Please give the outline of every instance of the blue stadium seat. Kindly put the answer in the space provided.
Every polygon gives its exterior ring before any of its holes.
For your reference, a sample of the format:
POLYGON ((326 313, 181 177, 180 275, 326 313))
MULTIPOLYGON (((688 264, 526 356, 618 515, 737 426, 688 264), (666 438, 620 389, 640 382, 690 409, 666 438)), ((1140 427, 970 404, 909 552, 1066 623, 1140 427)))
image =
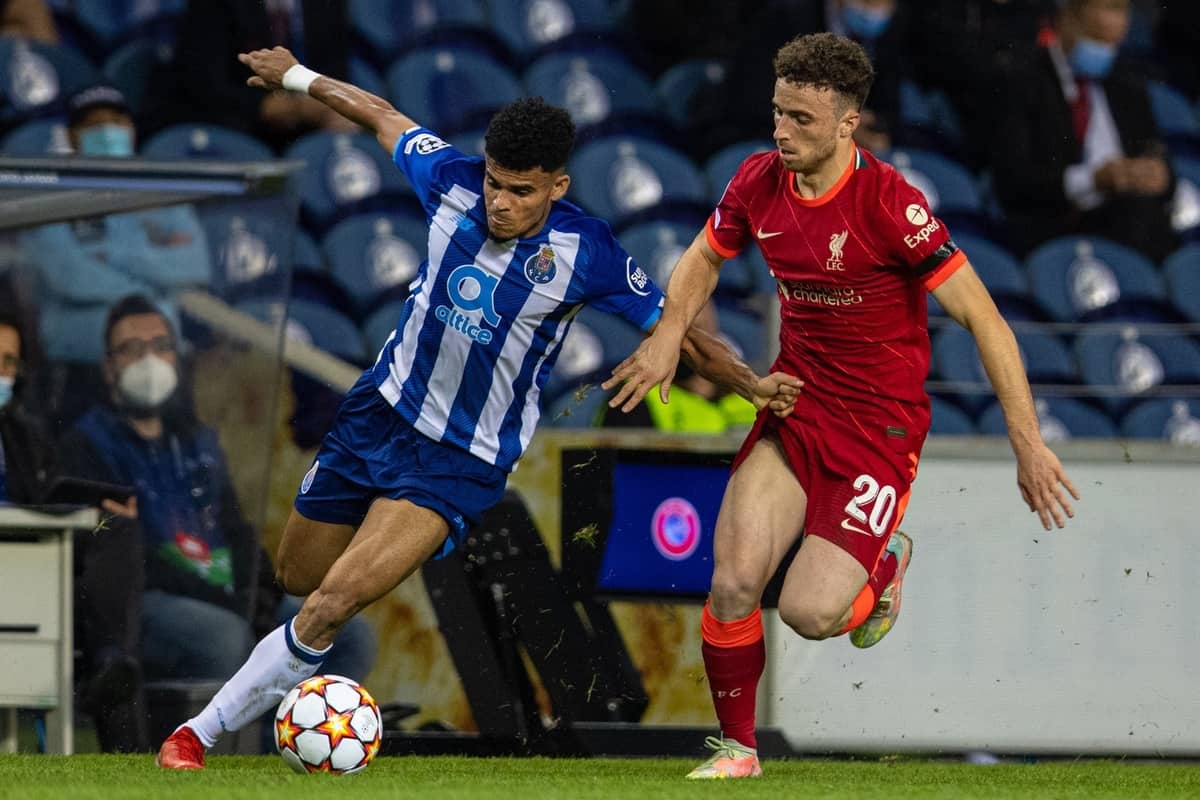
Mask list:
POLYGON ((111 53, 105 60, 102 66, 103 75, 124 95, 135 115, 143 110, 145 93, 151 78, 158 71, 170 68, 174 50, 168 45, 149 38, 139 38, 128 42, 111 53))
POLYGON ((57 117, 49 117, 32 120, 21 125, 9 133, 0 145, 0 153, 10 156, 44 156, 67 155, 73 153, 64 119, 57 117))
POLYGON ((1175 306, 1189 321, 1200 322, 1200 243, 1191 243, 1171 254, 1164 263, 1164 272, 1170 297, 1175 306))
POLYGON ((293 224, 278 206, 272 208, 263 201, 251 201, 244 203, 205 203, 197 206, 196 211, 204 230, 214 262, 212 291, 231 301, 251 296, 283 298, 288 288, 289 260, 294 261, 293 251, 302 246, 293 242, 293 224))
POLYGON ((1128 411, 1122 420, 1121 430, 1124 435, 1132 438, 1165 440, 1179 445, 1200 446, 1200 401, 1184 399, 1157 398, 1139 402, 1128 411))
POLYGON ((571 160, 568 171, 576 178, 572 185, 572 196, 591 213, 608 220, 617 228, 629 223, 634 215, 654 209, 664 211, 675 210, 682 204, 693 220, 697 214, 707 215, 711 209, 706 198, 706 185, 702 174, 687 156, 664 145, 642 138, 616 136, 592 141, 579 148, 571 160))
POLYGON ((404 50, 427 40, 440 31, 451 35, 464 35, 468 32, 483 31, 487 29, 487 18, 482 0, 349 0, 347 12, 351 31, 365 46, 373 62, 379 66, 389 64, 404 50))
POLYGON ((940 217, 982 215, 983 211, 982 195, 975 178, 967 168, 944 156, 932 152, 913 149, 895 149, 887 156, 887 160, 900 171, 907 181, 924 194, 932 212, 940 217))
POLYGON ((0 104, 0 126, 7 126, 59 110, 63 102, 77 91, 100 82, 100 74, 88 59, 75 50, 65 46, 51 46, 15 38, 0 38, 0 85, 4 92, 4 102, 0 104))
POLYGON ((937 396, 930 396, 931 408, 931 435, 962 436, 970 436, 976 433, 975 426, 969 415, 955 404, 937 396))
POLYGON ((655 88, 665 116, 680 131, 690 131, 714 122, 723 111, 720 107, 727 71, 725 63, 717 59, 697 58, 678 63, 663 72, 655 82, 655 88))
POLYGON ((608 32, 613 28, 613 17, 608 3, 604 0, 489 0, 490 13, 492 24, 511 51, 521 57, 527 57, 564 39, 608 32))
POLYGON ((1160 133, 1167 139, 1194 140, 1200 136, 1200 123, 1194 110, 1184 94, 1166 83, 1158 81, 1149 81, 1147 85, 1151 104, 1151 108, 1155 123, 1160 133))
POLYGON ((1074 347, 1083 379, 1087 385, 1099 387, 1118 387, 1124 390, 1120 396, 1101 397, 1101 403, 1115 414, 1123 411, 1140 394, 1156 386, 1200 384, 1200 347, 1193 338, 1180 334, 1138 334, 1132 325, 1119 331, 1099 330, 1085 331, 1077 336, 1074 347))
POLYGON ((72 3, 72 13, 75 20, 87 35, 99 53, 110 52, 123 42, 140 35, 154 34, 165 40, 173 29, 175 20, 181 15, 187 0, 88 0, 72 3))
POLYGON ((388 96, 395 105, 419 123, 445 135, 468 128, 485 126, 494 111, 524 94, 520 83, 504 64, 486 54, 467 48, 444 46, 435 46, 414 49, 395 62, 387 71, 388 96))
POLYGON ((381 303, 407 296, 409 283, 416 277, 426 253, 428 228, 423 219, 408 215, 372 213, 349 218, 337 224, 326 235, 322 244, 333 278, 346 290, 354 302, 360 316, 365 318, 373 308, 381 303))
MULTIPOLYGON (((352 320, 330 307, 309 301, 292 298, 287 302, 285 334, 289 339, 313 346, 356 365, 364 365, 367 360, 360 333, 352 320)), ((272 300, 254 299, 238 303, 235 308, 269 324, 278 324, 281 314, 285 313, 284 303, 272 300)))
MULTIPOLYGON (((1042 436, 1045 440, 1051 442, 1077 438, 1114 438, 1117 434, 1116 426, 1107 414, 1081 401, 1066 397, 1046 397, 1034 399, 1042 436)), ((1007 429, 1001 406, 997 401, 987 408, 979 417, 979 432, 984 435, 995 436, 1007 436, 1007 429)))
POLYGON ((551 403, 543 405, 542 421, 546 426, 562 429, 580 429, 597 427, 604 413, 621 413, 618 411, 606 410, 605 406, 611 394, 605 391, 595 382, 585 381, 575 386, 567 386, 551 403))
POLYGON ((1141 305, 1156 306, 1166 300, 1162 279, 1151 261, 1131 249, 1097 237, 1061 237, 1039 246, 1026 258, 1026 267, 1035 296, 1044 308, 1058 321, 1083 321, 1134 312, 1141 305))
MULTIPOLYGON (((623 230, 619 238, 626 250, 660 287, 665 288, 678 259, 701 230, 704 222, 698 218, 694 221, 653 220, 633 225, 623 230)), ((716 297, 742 298, 761 290, 761 280, 754 270, 767 271, 764 265, 752 258, 758 254, 757 247, 752 244, 740 255, 722 264, 715 293, 716 297)))
POLYGON ((1200 241, 1200 158, 1188 158, 1176 156, 1171 162, 1177 178, 1176 193, 1173 199, 1171 216, 1173 229, 1187 241, 1200 241))
POLYGON ((771 345, 768 328, 760 317, 723 306, 717 305, 718 322, 721 333, 733 342, 746 362, 760 372, 765 371, 769 364, 768 358, 771 345))
POLYGON ((292 263, 294 269, 306 270, 319 272, 327 270, 323 254, 313 238, 303 230, 297 229, 294 234, 292 246, 292 263))
POLYGON ((245 133, 216 125, 184 123, 165 128, 151 137, 141 149, 141 155, 149 159, 169 160, 202 159, 236 161, 271 161, 276 157, 266 144, 245 133))
POLYGON ((631 353, 643 339, 643 334, 635 327, 617 317, 585 307, 576 317, 565 339, 543 391, 543 408, 547 402, 551 403, 570 387, 576 387, 582 382, 598 383, 606 379, 608 371, 631 353))
POLYGON ((709 198, 714 206, 720 200, 727 184, 743 161, 753 153, 775 150, 773 142, 768 139, 738 142, 724 147, 708 158, 703 167, 709 188, 709 198))
MULTIPOLYGON (((946 382, 957 384, 955 397, 959 405, 970 412, 977 412, 993 399, 992 390, 978 353, 974 340, 969 332, 957 325, 951 323, 931 334, 931 376, 946 382)), ((942 391, 952 391, 948 388, 942 391)))
POLYGON ((405 304, 405 300, 393 300, 378 307, 366 318, 361 327, 366 350, 368 354, 378 353, 395 329, 402 315, 405 304))
POLYGON ((1015 335, 1029 381, 1036 384, 1071 384, 1079 382, 1080 378, 1079 368, 1074 355, 1059 337, 1053 334, 1035 330, 1019 330, 1015 335))
POLYGON ((650 81, 618 51, 606 49, 553 52, 538 58, 524 72, 525 87, 531 95, 542 95, 548 102, 566 108, 580 128, 608 123, 633 124, 634 120, 657 119, 660 101, 650 81))
POLYGON ((1048 316, 1030 291, 1028 278, 1019 261, 1004 248, 987 239, 967 233, 959 234, 955 233, 952 238, 961 248, 989 291, 1005 318, 1011 320, 1045 320, 1048 316))
POLYGON ((900 83, 899 98, 900 102, 899 122, 904 131, 905 141, 918 144, 924 149, 933 149, 939 152, 951 153, 960 151, 964 142, 962 126, 957 113, 944 93, 937 90, 926 91, 910 80, 905 80, 900 83))
POLYGON ((352 55, 348 63, 348 74, 349 82, 370 93, 380 97, 386 97, 388 93, 387 83, 381 74, 369 63, 360 57, 352 55))
POLYGON ((472 156, 484 157, 485 153, 485 141, 486 127, 481 127, 459 132, 446 138, 451 144, 465 154, 472 156))
POLYGON ((416 207, 410 184, 371 135, 315 132, 302 137, 287 150, 285 158, 304 160, 308 166, 300 173, 299 188, 302 214, 307 226, 316 231, 322 231, 346 216, 368 210, 406 205, 416 207))

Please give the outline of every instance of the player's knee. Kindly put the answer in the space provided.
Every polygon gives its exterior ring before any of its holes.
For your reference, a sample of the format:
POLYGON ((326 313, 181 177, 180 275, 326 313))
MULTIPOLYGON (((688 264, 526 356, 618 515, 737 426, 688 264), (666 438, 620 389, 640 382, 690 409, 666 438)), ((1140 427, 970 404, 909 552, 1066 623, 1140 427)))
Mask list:
POLYGON ((803 638, 811 640, 821 640, 836 635, 839 631, 843 612, 827 610, 811 602, 780 599, 778 610, 781 620, 803 638))
POLYGON ((289 558, 281 558, 276 565, 275 574, 275 581, 289 594, 303 597, 309 595, 318 588, 322 576, 316 575, 310 569, 306 569, 289 558))
POLYGON ((739 618, 751 613, 758 607, 764 586, 761 576, 742 570, 718 567, 714 572, 711 588, 711 601, 714 607, 722 612, 722 618, 739 618))

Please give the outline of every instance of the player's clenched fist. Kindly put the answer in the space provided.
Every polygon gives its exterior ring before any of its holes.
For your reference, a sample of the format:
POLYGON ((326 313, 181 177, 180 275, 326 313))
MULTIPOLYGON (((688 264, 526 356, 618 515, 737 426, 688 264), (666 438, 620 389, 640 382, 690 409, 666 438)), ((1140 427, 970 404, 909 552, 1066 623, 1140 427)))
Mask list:
POLYGON ((772 413, 781 418, 787 417, 793 412, 797 398, 804 384, 802 380, 783 372, 775 372, 759 380, 754 389, 754 396, 750 399, 758 410, 768 406, 772 413))
POLYGON ((299 62, 289 50, 280 46, 269 49, 262 49, 238 55, 238 60, 256 73, 247 80, 247 85, 254 88, 275 90, 283 88, 282 82, 284 73, 299 62))

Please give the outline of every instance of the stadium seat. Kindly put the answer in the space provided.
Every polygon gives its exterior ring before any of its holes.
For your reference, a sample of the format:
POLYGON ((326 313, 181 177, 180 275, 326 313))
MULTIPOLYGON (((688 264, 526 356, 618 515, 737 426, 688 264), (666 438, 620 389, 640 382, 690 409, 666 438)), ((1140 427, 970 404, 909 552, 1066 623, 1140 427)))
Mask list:
POLYGON ((895 149, 887 156, 887 160, 916 188, 924 194, 932 212, 948 221, 951 215, 965 216, 982 215, 983 211, 982 195, 974 177, 965 167, 946 157, 932 152, 913 149, 895 149))
POLYGON ((931 376, 951 385, 939 390, 944 393, 952 392, 961 407, 973 413, 982 409, 993 397, 992 390, 978 353, 974 340, 970 333, 956 324, 949 324, 931 333, 931 376))
POLYGON ((931 396, 931 420, 930 435, 965 436, 975 435, 976 430, 970 416, 955 404, 937 396, 931 396))
POLYGON ((643 339, 643 334, 623 319, 586 307, 575 318, 567 335, 542 393, 543 403, 551 403, 570 387, 574 387, 585 381, 597 383, 605 379, 607 372, 631 353, 643 339))
POLYGON ((578 127, 583 128, 608 122, 624 124, 628 122, 658 118, 660 101, 650 81, 618 51, 607 49, 552 52, 537 59, 524 72, 525 87, 531 95, 541 95, 549 102, 567 109, 578 127))
POLYGON ((591 213, 608 220, 617 228, 632 222, 631 216, 654 209, 666 212, 684 205, 690 219, 710 213, 703 175, 687 156, 659 143, 637 137, 608 137, 590 142, 577 150, 569 165, 569 170, 576 180, 572 184, 572 196, 591 213))
POLYGON ((963 251, 989 291, 1005 318, 1011 320, 1046 320, 1048 316, 1030 291, 1028 278, 1020 262, 1003 247, 985 238, 968 233, 954 233, 953 239, 963 251))
POLYGON ((169 68, 173 57, 172 46, 147 38, 138 38, 126 43, 111 53, 103 62, 102 71, 106 79, 122 92, 134 113, 138 116, 143 110, 145 94, 151 78, 157 71, 169 68))
POLYGON ((1122 419, 1121 432, 1130 438, 1165 440, 1178 445, 1200 446, 1200 401, 1189 399, 1156 398, 1142 401, 1133 406, 1122 419))
POLYGON ((302 137, 287 150, 285 158, 303 160, 308 166, 300 173, 299 186, 302 215, 307 226, 314 231, 323 231, 340 219, 358 212, 398 205, 417 207, 410 184, 371 135, 315 132, 302 137))
POLYGON ((0 127, 5 127, 58 110, 63 102, 75 92, 99 82, 100 74, 88 59, 75 50, 65 46, 51 46, 19 39, 0 37, 0 87, 4 88, 4 102, 0 104, 0 127))
POLYGON ((1200 243, 1192 243, 1178 250, 1167 258, 1164 263, 1164 272, 1169 296, 1177 309, 1191 322, 1200 322, 1200 243))
POLYGON ((768 359, 770 347, 768 327, 759 316, 719 305, 717 307, 718 322, 721 333, 734 344, 744 360, 757 370, 763 371, 769 366, 768 359))
POLYGON ((408 215, 373 213, 348 218, 337 224, 325 236, 322 245, 332 276, 348 293, 354 302, 360 317, 365 318, 373 308, 383 302, 407 296, 409 283, 416 277, 426 253, 428 228, 423 219, 408 215))
POLYGON ((459 132, 446 138, 451 144, 465 154, 471 156, 483 157, 485 153, 485 141, 486 127, 481 127, 459 132))
POLYGON ((385 97, 389 94, 386 82, 379 71, 362 58, 351 55, 348 64, 348 70, 349 82, 370 93, 380 97, 385 97))
POLYGON ((168 40, 174 28, 174 22, 182 14, 187 0, 88 0, 72 3, 72 11, 74 18, 89 38, 98 53, 111 52, 121 43, 139 36, 155 35, 161 40, 168 40))
MULTIPOLYGON (((602 414, 606 412, 605 404, 611 395, 594 382, 586 381, 575 386, 569 386, 559 393, 555 399, 543 407, 542 423, 550 427, 564 429, 576 429, 597 427, 602 414)), ((606 413, 621 413, 610 411, 606 413)))
POLYGON ((1180 334, 1139 334, 1132 325, 1118 331, 1104 330, 1087 330, 1077 336, 1074 347, 1083 378, 1086 384, 1100 389, 1102 404, 1115 414, 1125 410, 1138 395, 1156 386, 1200 384, 1200 347, 1193 338, 1180 334), (1120 394, 1112 393, 1112 389, 1121 389, 1120 394))
POLYGON ((527 58, 539 50, 569 37, 578 37, 610 31, 614 24, 609 4, 603 0, 489 0, 490 15, 493 26, 510 50, 519 57, 527 58))
POLYGON ((377 66, 389 64, 406 48, 414 46, 439 30, 455 33, 485 30, 488 25, 483 0, 349 0, 347 14, 352 32, 365 46, 366 51, 377 66))
POLYGON ((962 126, 957 113, 943 92, 936 90, 926 91, 910 80, 903 80, 900 85, 899 98, 900 102, 899 121, 905 142, 949 155, 961 151, 964 141, 962 126))
POLYGON ((715 206, 723 194, 726 186, 744 160, 753 153, 771 151, 775 149, 773 142, 768 139, 737 142, 727 146, 710 156, 702 167, 708 182, 710 202, 715 206))
POLYGON ((1184 94, 1166 83, 1158 81, 1149 81, 1147 85, 1151 104, 1151 108, 1155 123, 1160 133, 1170 142, 1189 143, 1195 144, 1200 137, 1200 123, 1194 110, 1184 94))
POLYGON ((0 153, 10 156, 51 156, 68 155, 73 152, 64 119, 51 117, 32 120, 21 125, 8 134, 0 147, 0 153))
POLYGON ((395 105, 418 122, 444 135, 468 128, 485 126, 494 111, 523 94, 520 83, 504 64, 486 54, 471 49, 447 46, 436 46, 414 49, 395 62, 387 71, 388 96, 395 105))
POLYGON ((141 150, 141 155, 149 159, 169 160, 202 159, 236 161, 271 161, 276 157, 267 145, 245 133, 215 125, 185 123, 166 128, 151 137, 141 150))
MULTIPOLYGON (((1074 438, 1094 438, 1103 439, 1114 438, 1117 434, 1116 426, 1107 414, 1081 401, 1067 397, 1046 397, 1034 399, 1042 436, 1047 442, 1063 441, 1074 438)), ((989 406, 979 417, 978 426, 980 434, 991 436, 1007 436, 1008 432, 1001 405, 997 402, 989 406)))
MULTIPOLYGON (((693 222, 653 220, 631 226, 622 231, 619 238, 626 250, 660 287, 665 288, 672 272, 679 258, 702 228, 703 220, 698 218, 693 222)), ((719 296, 744 297, 757 290, 756 277, 751 272, 751 265, 743 255, 725 262, 722 266, 715 294, 719 296)))
POLYGON ((1126 311, 1132 313, 1141 303, 1153 306, 1164 303, 1166 297, 1162 279, 1152 262, 1130 248, 1096 237, 1061 237, 1039 246, 1026 258, 1026 267, 1035 297, 1054 319, 1061 321, 1078 321, 1118 315, 1126 311))
POLYGON ((655 88, 665 116, 680 131, 692 131, 718 121, 723 113, 721 106, 727 70, 724 62, 716 59, 697 58, 681 62, 667 69, 655 82, 655 88))
POLYGON ((365 320, 361 326, 362 333, 367 355, 377 354, 395 329, 402 315, 405 304, 405 300, 393 300, 377 307, 365 320))
POLYGON ((1187 241, 1200 241, 1200 158, 1174 157, 1172 164, 1176 177, 1176 192, 1172 202, 1171 220, 1173 229, 1187 241))
POLYGON ((293 227, 290 218, 278 207, 261 200, 235 203, 205 203, 195 207, 204 230, 214 262, 212 291, 230 301, 252 296, 283 298, 288 288, 288 262, 295 257, 288 250, 303 246, 291 243, 293 227))
POLYGON ((360 367, 367 361, 360 333, 352 321, 332 308, 317 303, 293 298, 285 305, 280 301, 254 299, 238 303, 235 308, 269 324, 278 324, 282 316, 286 314, 285 334, 289 339, 313 346, 360 367))

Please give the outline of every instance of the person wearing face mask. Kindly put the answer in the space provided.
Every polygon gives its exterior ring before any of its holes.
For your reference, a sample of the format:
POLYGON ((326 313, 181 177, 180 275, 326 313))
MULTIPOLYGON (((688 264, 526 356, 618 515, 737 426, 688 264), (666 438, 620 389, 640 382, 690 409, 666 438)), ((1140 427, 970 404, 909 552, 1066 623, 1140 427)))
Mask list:
POLYGON ((899 129, 900 85, 912 72, 906 46, 909 28, 909 9, 897 0, 771 0, 749 16, 735 53, 729 60, 729 71, 721 104, 725 112, 721 129, 711 136, 714 146, 760 137, 771 110, 771 89, 774 73, 773 56, 779 48, 798 34, 827 31, 850 38, 862 46, 875 66, 878 78, 862 112, 862 121, 855 133, 855 143, 873 152, 884 153, 897 144, 903 144, 903 131, 899 129))
MULTIPOLYGON (((103 375, 110 397, 83 414, 59 444, 60 471, 66 475, 134 487, 137 494, 127 505, 105 499, 101 508, 114 516, 113 523, 132 525, 140 532, 136 546, 131 542, 126 559, 109 573, 113 593, 123 597, 123 639, 108 643, 107 661, 131 662, 138 680, 224 679, 237 668, 254 643, 256 628, 274 627, 276 616, 299 605, 275 588, 269 560, 260 550, 255 532, 243 517, 217 432, 195 419, 181 385, 178 339, 169 319, 155 303, 141 294, 120 299, 109 311, 105 325, 103 375), (252 598, 256 617, 248 621, 252 598)), ((365 679, 374 651, 373 637, 363 622, 340 652, 342 674, 365 679)), ((144 733, 127 727, 118 731, 111 749, 148 749, 144 733)), ((116 693, 108 699, 119 703, 127 698, 116 693)), ((145 726, 144 711, 136 721, 145 726)))
MULTIPOLYGON (((28 262, 33 265, 41 299, 41 336, 50 360, 97 365, 101 360, 99 326, 106 308, 121 297, 136 293, 167 301, 175 290, 191 286, 207 286, 211 281, 211 259, 205 234, 192 206, 180 205, 46 225, 23 233, 21 240, 28 262)), ((111 86, 97 84, 72 95, 66 103, 69 138, 76 157, 124 159, 136 156, 137 132, 125 97, 111 86)))
POLYGON ((1013 76, 994 139, 992 164, 996 190, 1007 213, 1011 243, 1022 253, 1049 239, 1070 234, 1100 235, 1132 247, 1158 261, 1177 247, 1169 212, 1175 181, 1152 113, 1144 75, 1119 56, 1119 48, 1130 30, 1130 0, 1062 0, 1054 31, 1044 37, 1044 46, 1031 65, 1013 76))
POLYGON ((36 504, 43 496, 52 474, 51 456, 53 451, 45 426, 21 404, 19 396, 24 379, 26 345, 23 334, 24 327, 19 314, 10 308, 0 308, 0 503, 36 504))

